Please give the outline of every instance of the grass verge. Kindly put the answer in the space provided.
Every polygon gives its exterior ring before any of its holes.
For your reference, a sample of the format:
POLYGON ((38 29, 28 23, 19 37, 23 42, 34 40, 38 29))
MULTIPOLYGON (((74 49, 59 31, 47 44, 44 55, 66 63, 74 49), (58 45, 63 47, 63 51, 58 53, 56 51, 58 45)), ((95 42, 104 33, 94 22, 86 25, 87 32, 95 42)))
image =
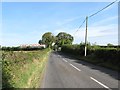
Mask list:
POLYGON ((45 67, 45 63, 46 64, 49 53, 50 50, 46 49, 45 50, 35 51, 6 51, 8 52, 4 51, 2 53, 2 88, 39 88, 40 85, 41 75, 45 67))
POLYGON ((98 58, 93 55, 89 55, 85 57, 85 56, 74 55, 69 53, 61 52, 64 53, 69 56, 79 60, 85 61, 91 63, 95 65, 104 67, 112 70, 119 71, 120 71, 120 70, 119 66, 112 64, 108 62, 104 62, 104 60, 98 58))
POLYGON ((107 68, 112 70, 119 71, 120 67, 119 69, 118 65, 115 65, 109 62, 104 62, 104 60, 102 59, 97 58, 93 55, 89 55, 85 57, 84 56, 82 57, 78 56, 79 59, 86 61, 93 64, 107 68))

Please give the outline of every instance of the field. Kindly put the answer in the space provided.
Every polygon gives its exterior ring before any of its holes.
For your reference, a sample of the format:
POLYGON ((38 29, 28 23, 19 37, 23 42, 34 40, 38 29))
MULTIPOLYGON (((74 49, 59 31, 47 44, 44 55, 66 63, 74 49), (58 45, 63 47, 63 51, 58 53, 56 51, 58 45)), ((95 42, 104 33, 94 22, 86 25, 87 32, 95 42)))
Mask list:
POLYGON ((45 66, 45 64, 47 61, 47 60, 49 53, 50 50, 46 49, 42 49, 44 50, 30 51, 2 51, 2 88, 39 88, 40 86, 40 82, 42 78, 42 74, 44 70, 45 66))

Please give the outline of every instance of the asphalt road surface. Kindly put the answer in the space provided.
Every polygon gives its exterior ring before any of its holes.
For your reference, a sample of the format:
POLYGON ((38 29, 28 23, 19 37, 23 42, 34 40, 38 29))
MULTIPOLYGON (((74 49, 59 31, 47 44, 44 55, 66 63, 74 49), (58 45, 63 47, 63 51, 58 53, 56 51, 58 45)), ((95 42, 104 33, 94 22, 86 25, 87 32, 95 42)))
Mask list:
POLYGON ((102 67, 96 66, 92 64, 78 60, 72 58, 65 55, 61 53, 56 52, 52 52, 49 57, 48 63, 47 63, 44 77, 43 79, 41 88, 101 88, 107 90, 120 90, 118 89, 113 89, 119 87, 118 78, 118 73, 116 72, 102 67))

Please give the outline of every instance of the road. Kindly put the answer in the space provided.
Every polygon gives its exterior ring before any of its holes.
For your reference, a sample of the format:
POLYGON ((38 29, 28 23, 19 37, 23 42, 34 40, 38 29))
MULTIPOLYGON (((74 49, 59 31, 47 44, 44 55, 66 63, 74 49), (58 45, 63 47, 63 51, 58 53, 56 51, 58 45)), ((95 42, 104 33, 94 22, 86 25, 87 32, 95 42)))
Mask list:
POLYGON ((93 65, 89 63, 74 59, 65 55, 61 53, 56 52, 52 52, 49 57, 48 63, 47 63, 44 77, 43 79, 41 88, 88 88, 92 90, 94 88, 101 88, 107 90, 118 90, 120 89, 115 89, 113 88, 118 88, 118 73, 114 71, 101 67, 93 65))

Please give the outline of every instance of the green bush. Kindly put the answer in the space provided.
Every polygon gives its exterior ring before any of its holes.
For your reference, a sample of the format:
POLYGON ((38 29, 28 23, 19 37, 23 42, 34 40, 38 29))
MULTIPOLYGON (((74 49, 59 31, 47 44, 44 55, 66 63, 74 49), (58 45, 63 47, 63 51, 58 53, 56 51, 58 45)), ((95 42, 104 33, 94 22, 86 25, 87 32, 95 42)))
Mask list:
POLYGON ((22 51, 20 50, 25 51, 37 50, 41 50, 45 48, 43 47, 27 47, 23 48, 19 47, 2 47, 1 50, 6 51, 22 51))
MULTIPOLYGON (((87 45, 87 55, 92 56, 93 55, 96 59, 97 62, 102 63, 109 63, 115 65, 120 65, 120 61, 118 60, 120 53, 120 48, 110 47, 103 47, 95 45, 93 46, 87 45)), ((62 52, 68 53, 79 56, 84 56, 84 49, 85 45, 83 44, 79 45, 63 45, 61 49, 62 52)))
MULTIPOLYGON (((74 44, 76 45, 63 45, 61 49, 62 52, 71 53, 71 54, 83 56, 85 51, 84 52, 85 48, 85 45, 80 45, 74 44)), ((89 45, 87 49, 87 54, 90 54, 92 51, 93 53, 93 51, 89 45)))
POLYGON ((78 45, 63 45, 61 49, 62 52, 70 53, 75 55, 80 54, 79 49, 80 51, 80 46, 78 45))
POLYGON ((12 51, 2 51, 2 89, 5 90, 3 89, 7 90, 11 89, 12 90, 14 88, 38 88, 40 84, 40 80, 42 79, 42 73, 45 67, 45 66, 47 59, 47 58, 49 54, 48 52, 51 50, 48 49, 43 49, 45 50, 37 51, 14 51, 16 52, 12 51))
POLYGON ((114 64, 118 64, 119 62, 118 58, 120 53, 120 50, 116 49, 118 48, 98 48, 100 49, 96 49, 94 52, 94 55, 98 58, 102 59, 104 63, 105 62, 108 62, 114 64))

